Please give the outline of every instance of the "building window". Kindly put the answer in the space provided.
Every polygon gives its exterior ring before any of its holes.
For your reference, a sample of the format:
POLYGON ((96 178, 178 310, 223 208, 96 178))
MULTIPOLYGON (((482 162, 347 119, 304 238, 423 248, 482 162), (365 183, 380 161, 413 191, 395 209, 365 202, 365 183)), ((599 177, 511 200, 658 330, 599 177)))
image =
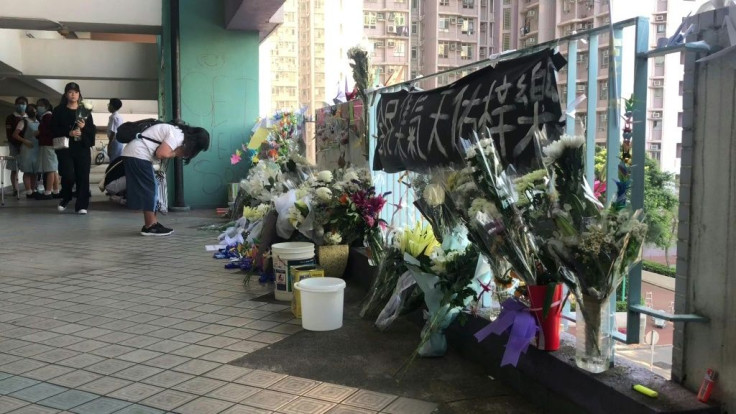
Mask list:
POLYGON ((682 157, 682 145, 681 143, 677 143, 676 146, 676 158, 681 159, 682 157))
POLYGON ((411 28, 411 34, 418 34, 418 24, 416 23, 412 23, 411 28))
POLYGON ((449 0, 440 0, 439 3, 440 6, 449 6, 449 0))
POLYGON ((682 96, 684 91, 684 83, 683 81, 679 81, 679 96, 682 96))
POLYGON ((657 33, 665 33, 666 31, 666 24, 657 24, 657 33))
POLYGON ((472 51, 472 46, 468 44, 462 44, 461 47, 461 54, 460 52, 461 59, 466 60, 472 60, 473 56, 472 51))
POLYGON ((605 131, 607 128, 607 112, 599 112, 597 122, 597 126, 596 126, 598 131, 605 131))
POLYGON ((510 49, 510 35, 509 33, 505 33, 502 37, 502 51, 505 51, 510 49))
POLYGON ((449 56, 449 43, 447 42, 439 42, 438 49, 438 57, 443 58, 448 58, 449 56))
POLYGON ((511 26, 511 8, 504 8, 503 13, 503 30, 510 30, 511 26))
POLYGON ((417 9, 418 7, 418 0, 412 0, 412 6, 410 6, 414 9, 417 9))
POLYGON ((411 49, 411 59, 412 59, 416 60, 418 57, 418 53, 417 48, 416 46, 412 46, 411 49))
POLYGON ((438 30, 442 32, 448 32, 449 30, 450 21, 450 17, 444 16, 440 16, 438 20, 438 30))
POLYGON ((462 3, 463 8, 469 9, 473 9, 475 0, 463 0, 462 3))
POLYGON ((654 59, 655 68, 656 67, 663 67, 665 62, 665 60, 664 56, 656 56, 654 59))
POLYGON ((366 12, 364 15, 364 28, 371 29, 375 29, 376 27, 376 23, 377 17, 375 12, 366 12))
POLYGON ((608 68, 609 64, 609 50, 607 49, 602 49, 600 55, 600 64, 601 68, 608 68))
POLYGON ((654 88, 654 97, 657 98, 662 98, 663 96, 663 88, 654 88))
POLYGON ((474 20, 472 19, 464 19, 462 24, 461 29, 462 34, 470 35, 474 34, 474 20))
POLYGON ((677 125, 678 127, 682 127, 683 119, 683 112, 678 112, 677 119, 677 125))
POLYGON ((404 41, 399 40, 398 42, 397 40, 394 49, 394 56, 398 57, 402 57, 405 56, 406 42, 404 41))
POLYGON ((603 101, 608 99, 608 82, 606 81, 600 81, 599 84, 599 100, 603 101))
POLYGON ((511 0, 503 0, 503 5, 509 5, 511 4, 511 0))

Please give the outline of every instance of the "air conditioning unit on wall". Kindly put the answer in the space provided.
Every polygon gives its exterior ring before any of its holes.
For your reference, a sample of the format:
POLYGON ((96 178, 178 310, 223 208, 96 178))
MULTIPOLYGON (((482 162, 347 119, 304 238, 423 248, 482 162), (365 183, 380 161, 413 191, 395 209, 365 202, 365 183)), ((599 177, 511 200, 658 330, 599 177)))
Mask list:
POLYGON ((387 25, 389 26, 386 26, 386 33, 395 33, 396 31, 396 26, 391 25, 387 25))
POLYGON ((656 87, 660 87, 663 86, 663 81, 661 80, 653 80, 652 85, 656 87))
POLYGON ((660 112, 652 112, 652 118, 654 118, 658 119, 662 117, 662 113, 660 112))
POLYGON ((450 43, 449 46, 449 50, 451 51, 455 51, 456 49, 456 43, 450 43))
POLYGON ((660 22, 664 21, 666 20, 664 15, 656 15, 655 17, 655 21, 660 22))
POLYGON ((395 41, 393 40, 388 40, 387 45, 387 47, 391 48, 395 47, 395 41))

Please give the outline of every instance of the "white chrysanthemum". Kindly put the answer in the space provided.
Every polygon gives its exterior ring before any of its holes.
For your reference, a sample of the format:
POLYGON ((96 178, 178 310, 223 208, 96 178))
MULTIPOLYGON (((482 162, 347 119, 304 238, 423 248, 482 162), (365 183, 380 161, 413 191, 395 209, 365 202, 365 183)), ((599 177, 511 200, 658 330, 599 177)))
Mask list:
POLYGON ((320 187, 315 190, 315 193, 318 199, 325 202, 330 200, 332 197, 332 193, 330 189, 326 187, 320 187))
POLYGON ((304 220, 305 218, 296 206, 291 206, 289 209, 289 221, 294 228, 298 228, 304 220))
POLYGON ((322 170, 324 171, 320 171, 317 175, 317 179, 323 182, 328 183, 332 181, 333 177, 333 175, 331 171, 327 170, 322 170))
POLYGON ((553 142, 544 148, 543 151, 545 155, 545 161, 547 164, 551 164, 561 157, 566 149, 575 149, 585 144, 585 138, 581 136, 562 135, 559 140, 553 142))
POLYGON ((341 243, 342 241, 342 237, 339 232, 333 231, 324 235, 324 238, 325 244, 330 245, 336 245, 341 243))
POLYGON ((93 103, 89 101, 84 100, 80 102, 84 108, 90 111, 94 110, 93 109, 93 103))
POLYGON ((351 169, 346 171, 343 177, 344 182, 345 181, 350 182, 354 180, 359 180, 359 176, 358 175, 354 170, 351 169))
POLYGON ((422 198, 431 206, 435 207, 440 205, 444 203, 445 199, 445 192, 441 185, 437 184, 428 184, 425 188, 422 194, 422 198))
POLYGON ((475 158, 476 154, 476 152, 475 147, 471 147, 467 149, 465 156, 466 159, 470 159, 475 158))

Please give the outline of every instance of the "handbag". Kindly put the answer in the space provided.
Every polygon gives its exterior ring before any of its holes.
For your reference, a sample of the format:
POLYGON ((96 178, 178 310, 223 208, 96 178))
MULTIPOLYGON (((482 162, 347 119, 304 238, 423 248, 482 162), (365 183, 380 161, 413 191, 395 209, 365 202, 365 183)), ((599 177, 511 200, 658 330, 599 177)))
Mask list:
POLYGON ((69 138, 67 137, 55 137, 57 138, 53 138, 53 148, 56 150, 64 149, 69 148, 69 138))

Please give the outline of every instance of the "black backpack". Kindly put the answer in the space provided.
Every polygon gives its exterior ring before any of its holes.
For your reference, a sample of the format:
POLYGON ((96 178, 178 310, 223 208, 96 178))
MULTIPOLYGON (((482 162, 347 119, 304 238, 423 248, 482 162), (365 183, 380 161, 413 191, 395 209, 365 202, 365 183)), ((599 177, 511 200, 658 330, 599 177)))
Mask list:
POLYGON ((141 138, 160 144, 160 142, 150 138, 140 135, 145 130, 154 125, 165 122, 157 119, 149 118, 142 120, 124 123, 119 126, 115 135, 116 140, 121 143, 128 143, 137 138, 141 138))

